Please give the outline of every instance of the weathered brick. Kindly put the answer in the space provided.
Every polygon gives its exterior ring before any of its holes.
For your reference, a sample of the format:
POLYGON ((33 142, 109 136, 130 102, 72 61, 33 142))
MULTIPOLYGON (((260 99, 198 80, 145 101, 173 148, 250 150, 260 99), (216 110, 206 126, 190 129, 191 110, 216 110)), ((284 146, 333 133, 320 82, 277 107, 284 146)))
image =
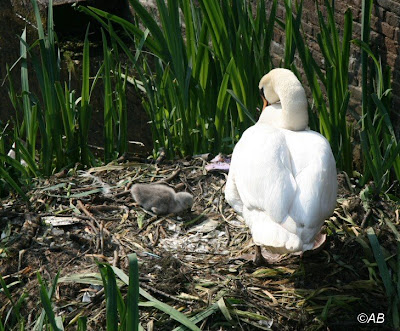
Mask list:
POLYGON ((361 87, 357 86, 349 86, 349 89, 352 97, 356 99, 361 99, 362 94, 362 90, 361 87))
POLYGON ((349 68, 352 72, 357 71, 361 64, 361 57, 359 56, 351 56, 349 62, 349 68))
POLYGON ((393 68, 400 65, 400 62, 399 64, 395 64, 398 62, 398 55, 391 53, 388 52, 387 54, 383 54, 384 62, 387 66, 388 65, 393 68))
POLYGON ((308 8, 310 10, 315 10, 316 12, 316 5, 315 0, 304 0, 303 2, 303 6, 304 8, 308 8))
POLYGON ((276 27, 275 26, 273 36, 273 40, 278 43, 283 44, 283 41, 284 31, 283 31, 280 29, 276 27))
POLYGON ((389 38, 384 38, 384 41, 385 49, 388 53, 397 54, 398 50, 398 49, 397 45, 393 39, 389 38))
MULTIPOLYGON (((400 105, 400 97, 394 94, 392 96, 392 101, 393 109, 396 111, 393 111, 391 115, 394 115, 398 117, 400 116, 400 111, 399 113, 400 105)), ((399 132, 400 127, 399 125, 397 129, 399 132)), ((397 119, 398 121, 398 118, 397 119)))
POLYGON ((398 1, 390 0, 376 0, 377 4, 385 9, 394 13, 398 15, 400 15, 400 4, 398 1))
POLYGON ((392 26, 385 22, 383 22, 382 25, 382 32, 385 36, 389 38, 394 39, 395 31, 396 26, 392 26))
POLYGON ((271 43, 271 52, 276 55, 281 56, 285 55, 284 54, 284 46, 273 41, 271 43))
POLYGON ((400 43, 400 28, 398 27, 395 28, 394 41, 399 45, 400 43))
POLYGON ((305 21, 311 24, 318 25, 318 13, 316 9, 314 10, 308 10, 303 13, 303 21, 305 21))
POLYGON ((351 97, 349 103, 349 108, 355 112, 359 114, 361 114, 361 103, 360 99, 354 98, 355 97, 351 97))
POLYGON ((383 8, 379 6, 376 5, 372 7, 372 16, 374 16, 382 20, 384 20, 386 15, 386 9, 383 8))
POLYGON ((285 7, 281 5, 278 5, 276 15, 277 17, 282 19, 283 18, 285 17, 285 7))
POLYGON ((348 7, 349 9, 349 3, 340 1, 336 1, 335 4, 335 11, 336 11, 343 14, 347 9, 348 7))
POLYGON ((394 94, 398 95, 398 94, 400 91, 400 83, 399 83, 395 81, 393 81, 391 85, 392 90, 392 94, 394 94))
POLYGON ((315 37, 316 35, 315 29, 313 25, 307 23, 303 23, 302 26, 304 31, 308 36, 315 37), (314 34, 315 32, 315 36, 314 34))
POLYGON ((384 39, 385 39, 383 35, 375 31, 371 31, 370 35, 370 39, 372 44, 372 48, 375 48, 380 46, 384 44, 384 39))
POLYGON ((353 22, 353 37, 357 39, 360 39, 361 37, 361 24, 357 22, 353 22))
POLYGON ((400 16, 393 13, 389 11, 387 11, 385 21, 390 25, 394 27, 396 27, 400 26, 400 16))
POLYGON ((399 81, 400 83, 400 68, 395 68, 392 72, 393 81, 399 81))

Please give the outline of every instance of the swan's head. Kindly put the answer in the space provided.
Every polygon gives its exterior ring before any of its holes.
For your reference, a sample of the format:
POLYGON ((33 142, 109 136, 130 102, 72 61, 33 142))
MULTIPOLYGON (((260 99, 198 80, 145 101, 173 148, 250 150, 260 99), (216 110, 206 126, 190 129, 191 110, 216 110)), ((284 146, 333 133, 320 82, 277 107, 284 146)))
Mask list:
POLYGON ((291 70, 280 68, 271 70, 268 74, 263 76, 259 83, 260 94, 263 101, 263 111, 260 120, 274 126, 291 130, 303 130, 307 127, 308 123, 307 101, 304 89, 295 74, 291 70), (279 102, 281 103, 275 107, 269 108, 267 112, 273 112, 270 114, 265 114, 264 110, 268 105, 272 105, 279 102))
MULTIPOLYGON (((269 105, 277 102, 280 100, 278 95, 276 93, 274 87, 274 81, 279 78, 277 77, 276 71, 280 69, 274 69, 267 74, 263 76, 259 83, 259 88, 261 97, 263 101, 263 106, 262 110, 263 110, 269 105)), ((284 70, 286 69, 281 69, 284 70)))

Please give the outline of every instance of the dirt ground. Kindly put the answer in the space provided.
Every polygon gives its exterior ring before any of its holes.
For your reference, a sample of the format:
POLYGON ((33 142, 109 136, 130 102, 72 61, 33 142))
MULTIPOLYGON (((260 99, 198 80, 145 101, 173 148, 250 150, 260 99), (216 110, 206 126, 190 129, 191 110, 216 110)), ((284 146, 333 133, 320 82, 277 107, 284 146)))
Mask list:
MULTIPOLYGON (((81 171, 74 170, 36 181, 34 189, 29 192, 30 204, 12 198, 3 202, 0 212, 0 273, 8 285, 15 301, 25 292, 28 296, 22 310, 30 328, 40 312, 37 272, 50 284, 59 270, 61 276, 54 299, 55 312, 64 317, 64 325, 68 325, 79 314, 87 316, 89 330, 105 330, 105 303, 101 287, 69 282, 67 276, 99 271, 95 261, 107 262, 122 269, 127 273, 127 255, 134 252, 139 256, 140 286, 159 300, 172 306, 189 316, 202 311, 224 296, 231 315, 230 321, 218 310, 198 325, 204 330, 317 330, 372 329, 389 330, 390 321, 377 325, 363 325, 356 322, 358 313, 388 313, 388 300, 374 260, 365 229, 371 225, 390 257, 396 256, 396 241, 383 220, 388 219, 399 229, 398 207, 392 202, 380 199, 367 203, 360 198, 364 195, 356 188, 355 181, 342 174, 338 175, 340 188, 337 207, 333 216, 325 222, 324 230, 327 234, 327 243, 319 252, 302 256, 284 255, 269 267, 258 267, 244 258, 253 253, 254 249, 249 230, 225 201, 223 194, 227 174, 219 171, 209 172, 205 170, 206 158, 196 158, 150 165, 146 160, 127 161, 81 171), (177 215, 155 216, 134 203, 129 191, 133 182, 166 182, 177 191, 188 191, 195 196, 193 208, 177 215)), ((154 308, 140 307, 141 325, 148 330, 171 330, 180 324, 154 308)), ((0 291, 0 315, 3 321, 11 308, 7 298, 0 291)), ((66 330, 76 329, 76 324, 72 323, 66 330)))

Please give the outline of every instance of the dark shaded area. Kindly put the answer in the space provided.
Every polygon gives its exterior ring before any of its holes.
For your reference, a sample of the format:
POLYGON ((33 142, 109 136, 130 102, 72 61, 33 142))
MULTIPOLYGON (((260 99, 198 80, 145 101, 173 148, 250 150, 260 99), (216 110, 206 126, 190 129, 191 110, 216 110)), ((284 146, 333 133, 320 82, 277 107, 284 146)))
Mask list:
POLYGON ((55 29, 60 40, 70 39, 74 40, 76 39, 83 40, 86 28, 90 22, 92 32, 94 31, 97 38, 101 38, 100 29, 101 25, 94 19, 84 13, 81 12, 76 9, 77 6, 89 6, 98 8, 102 10, 121 17, 130 21, 131 15, 128 3, 126 0, 117 0, 113 1, 103 0, 78 0, 76 1, 64 0, 62 1, 56 1, 53 8, 55 29))

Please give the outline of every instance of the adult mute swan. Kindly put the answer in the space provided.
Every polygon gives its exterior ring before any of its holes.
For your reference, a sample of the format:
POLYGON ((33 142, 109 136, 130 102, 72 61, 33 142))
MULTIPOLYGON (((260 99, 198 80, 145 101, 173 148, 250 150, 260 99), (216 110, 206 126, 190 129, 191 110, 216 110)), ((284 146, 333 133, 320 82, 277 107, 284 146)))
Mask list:
POLYGON ((304 89, 295 75, 288 69, 274 69, 264 76, 259 83, 260 92, 264 103, 263 110, 257 123, 244 132, 234 149, 225 190, 225 199, 242 216, 249 227, 256 247, 255 264, 267 263, 261 252, 261 246, 274 253, 300 252, 313 249, 316 238, 324 222, 332 214, 336 204, 337 190, 337 176, 335 162, 329 143, 322 135, 308 129, 307 101, 304 89))

